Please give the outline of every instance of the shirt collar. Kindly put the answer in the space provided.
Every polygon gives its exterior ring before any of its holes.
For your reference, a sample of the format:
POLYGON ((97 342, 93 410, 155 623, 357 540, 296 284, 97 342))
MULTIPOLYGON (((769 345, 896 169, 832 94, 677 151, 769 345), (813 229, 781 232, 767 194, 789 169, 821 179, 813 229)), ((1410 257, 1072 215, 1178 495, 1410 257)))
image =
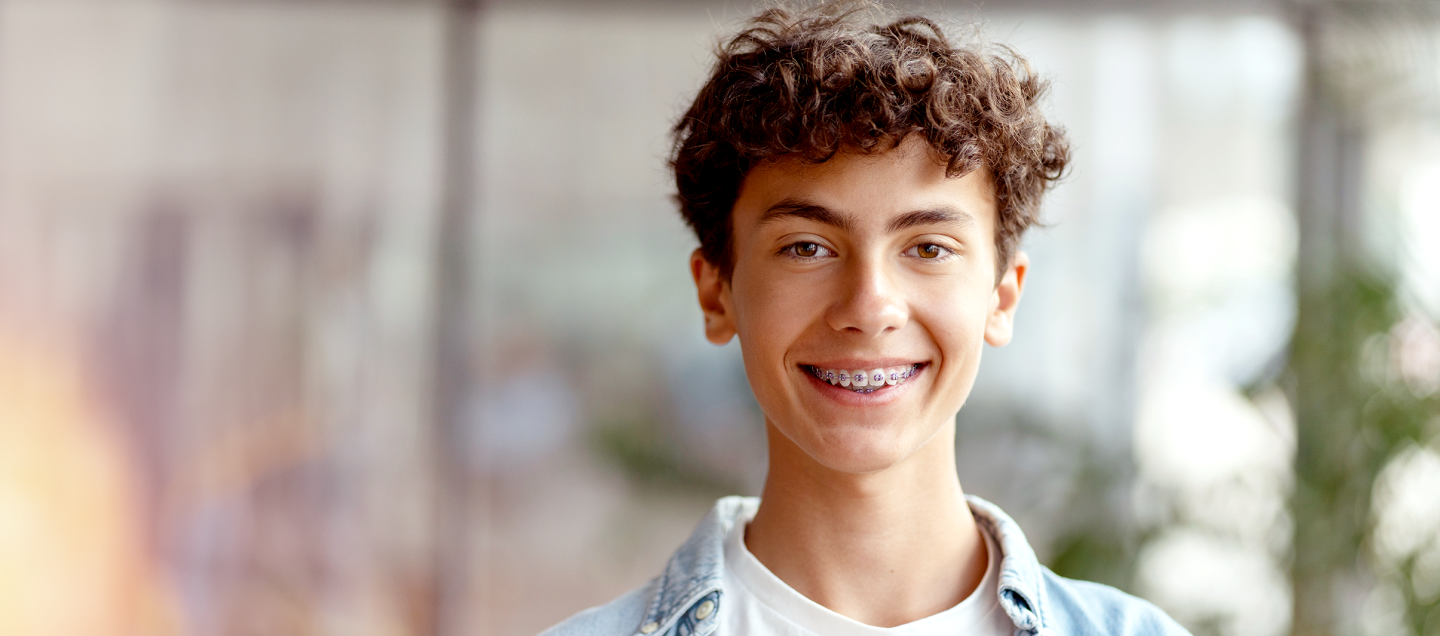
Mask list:
POLYGON ((649 604, 637 634, 667 633, 671 624, 693 604, 713 592, 720 590, 724 575, 723 540, 738 518, 752 516, 759 503, 759 498, 731 496, 719 499, 710 512, 699 524, 684 544, 680 547, 667 564, 658 586, 658 591, 649 604))
MULTIPOLYGON (((640 635, 662 634, 693 605, 720 589, 724 576, 724 540, 738 518, 752 517, 759 504, 759 498, 731 496, 720 499, 668 562, 636 633, 640 635)), ((976 496, 965 495, 975 520, 999 543, 1002 556, 999 589, 1000 601, 1003 609, 1019 629, 1037 633, 1042 632, 1045 621, 1045 601, 1041 566, 1018 524, 995 505, 976 496)))
POLYGON ((966 495, 966 499, 977 522, 990 532, 1000 546, 1002 557, 999 587, 1000 602, 1007 614, 1019 629, 1039 633, 1045 623, 1044 609, 1045 605, 1042 569, 1035 554, 1017 523, 992 503, 972 495, 966 495))

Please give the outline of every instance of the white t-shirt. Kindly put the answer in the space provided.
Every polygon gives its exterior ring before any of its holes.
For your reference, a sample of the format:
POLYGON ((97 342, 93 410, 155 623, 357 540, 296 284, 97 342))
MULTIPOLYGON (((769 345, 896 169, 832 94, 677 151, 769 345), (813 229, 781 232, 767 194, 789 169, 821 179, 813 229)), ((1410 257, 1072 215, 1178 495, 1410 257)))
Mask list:
POLYGON ((724 545, 725 568, 723 600, 720 604, 717 629, 713 636, 906 636, 1013 636, 1016 627, 999 605, 998 588, 1000 553, 993 538, 981 528, 989 557, 985 575, 977 589, 955 606, 942 612, 905 624, 888 628, 871 626, 846 617, 820 605, 802 595, 777 577, 755 558, 744 544, 744 533, 749 518, 738 518, 724 545))

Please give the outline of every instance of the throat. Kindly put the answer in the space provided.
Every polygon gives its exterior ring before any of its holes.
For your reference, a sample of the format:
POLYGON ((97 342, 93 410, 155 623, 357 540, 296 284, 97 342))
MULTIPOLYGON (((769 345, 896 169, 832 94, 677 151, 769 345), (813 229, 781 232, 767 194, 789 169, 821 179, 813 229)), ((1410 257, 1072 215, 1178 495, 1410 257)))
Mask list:
POLYGON ((871 626, 893 627, 934 615, 957 605, 980 586, 987 566, 987 550, 982 536, 958 487, 948 488, 943 499, 882 502, 870 506, 782 494, 768 484, 758 512, 745 531, 745 543, 750 553, 775 576, 805 597, 841 615, 871 626))

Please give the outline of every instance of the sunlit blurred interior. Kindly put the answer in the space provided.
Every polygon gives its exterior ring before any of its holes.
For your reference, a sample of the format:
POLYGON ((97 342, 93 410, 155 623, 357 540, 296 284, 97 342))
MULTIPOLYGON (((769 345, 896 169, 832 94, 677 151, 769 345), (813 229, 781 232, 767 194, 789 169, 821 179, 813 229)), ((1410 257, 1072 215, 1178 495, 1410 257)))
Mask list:
MULTIPOLYGON (((0 0, 0 635, 528 635, 653 577, 718 495, 757 494, 765 472, 764 430, 735 347, 706 344, 685 261, 696 244, 676 215, 665 166, 669 128, 707 72, 713 45, 753 8, 747 1, 0 0)), ((1074 139, 1074 171, 1045 203, 1047 224, 1026 239, 1032 269, 1012 346, 989 350, 957 426, 961 483, 1016 516, 1045 564, 1065 575, 1107 582, 1157 603, 1198 636, 1440 636, 1440 4, 1432 2, 929 1, 957 26, 1012 45, 1053 81, 1047 107, 1074 139)))

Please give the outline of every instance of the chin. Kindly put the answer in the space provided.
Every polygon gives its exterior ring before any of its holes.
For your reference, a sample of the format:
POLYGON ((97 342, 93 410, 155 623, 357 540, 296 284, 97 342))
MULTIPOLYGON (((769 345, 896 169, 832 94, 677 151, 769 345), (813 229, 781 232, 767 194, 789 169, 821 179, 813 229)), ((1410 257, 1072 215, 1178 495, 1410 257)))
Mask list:
POLYGON ((802 447, 803 451, 819 464, 834 471, 853 474, 865 474, 883 471, 905 460, 923 445, 923 440, 910 441, 907 436, 898 436, 891 432, 855 427, 863 430, 830 431, 802 447))

